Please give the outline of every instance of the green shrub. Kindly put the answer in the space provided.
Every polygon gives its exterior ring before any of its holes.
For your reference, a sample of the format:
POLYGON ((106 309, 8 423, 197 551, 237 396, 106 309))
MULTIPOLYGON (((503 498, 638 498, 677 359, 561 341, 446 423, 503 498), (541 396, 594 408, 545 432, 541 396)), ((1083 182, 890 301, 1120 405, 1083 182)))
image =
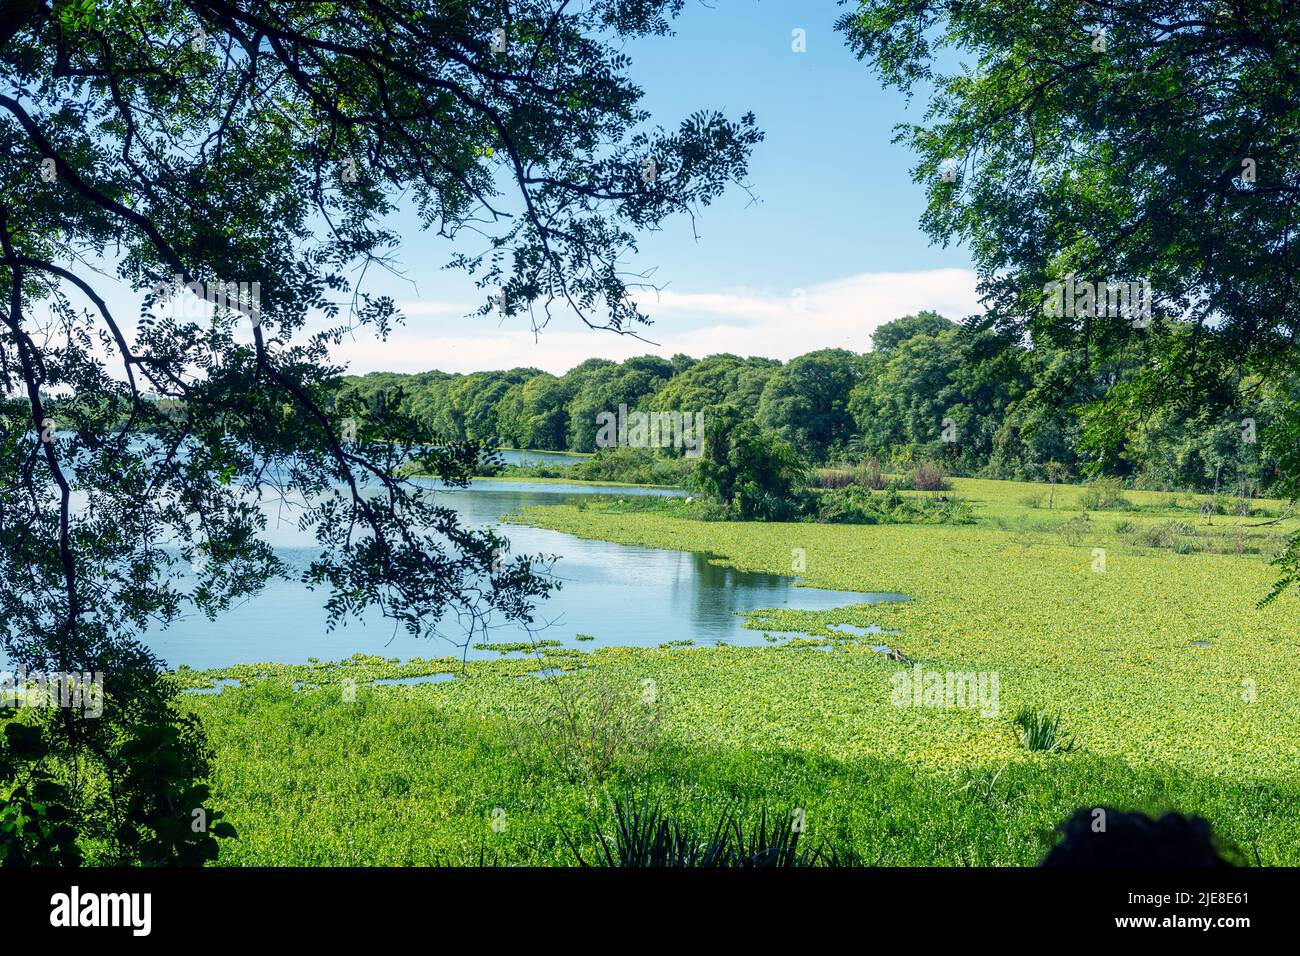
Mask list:
POLYGON ((883 503, 883 497, 873 495, 870 490, 860 485, 829 491, 817 495, 815 500, 816 520, 826 523, 865 524, 874 524, 881 523, 888 512, 883 503))
POLYGON ((1131 539, 1136 545, 1147 548, 1170 549, 1183 554, 1196 549, 1188 544, 1188 539, 1195 539, 1197 535, 1195 528, 1183 522, 1175 521, 1168 521, 1137 528, 1132 532, 1131 539))
POLYGON ((784 520, 795 517, 805 508, 808 467, 789 443, 744 417, 739 409, 728 404, 715 412, 708 420, 701 456, 696 460, 691 485, 704 495, 724 505, 741 520, 784 520))
POLYGON ((969 506, 959 499, 946 496, 930 497, 902 496, 892 487, 883 494, 873 493, 863 485, 853 485, 845 488, 822 492, 815 495, 813 503, 814 520, 824 523, 857 524, 930 523, 965 524, 974 520, 969 506))
POLYGON ((1080 506, 1089 510, 1105 510, 1131 507, 1132 502, 1123 495, 1123 484, 1116 479, 1107 478, 1091 482, 1082 488, 1080 493, 1079 502, 1080 506))
POLYGON ((697 498, 687 505, 686 516, 701 521, 726 521, 737 520, 737 516, 725 504, 709 498, 697 498))
POLYGON ((951 488, 946 470, 939 464, 930 460, 923 459, 915 464, 909 476, 908 485, 912 490, 925 491, 945 491, 951 488))
POLYGON ((1068 545, 1072 547, 1080 545, 1085 536, 1093 530, 1093 526, 1087 512, 1084 512, 1060 524, 1057 529, 1068 545))
POLYGON ((510 478, 524 477, 681 487, 689 480, 695 460, 681 456, 672 456, 653 449, 625 447, 600 450, 594 455, 569 464, 543 463, 531 465, 497 465, 481 462, 476 471, 480 476, 510 478))
POLYGON ((547 680, 547 684, 553 695, 538 716, 512 726, 509 740, 523 762, 561 773, 570 783, 601 786, 613 778, 633 779, 643 771, 659 744, 663 707, 655 691, 633 681, 619 680, 596 668, 593 672, 547 680))
POLYGON ((593 456, 568 467, 565 476, 580 480, 617 482, 621 483, 680 486, 687 482, 694 466, 694 460, 683 456, 673 457, 645 448, 620 447, 599 451, 593 456))
POLYGON ((825 489, 835 489, 858 485, 874 490, 882 490, 886 483, 879 461, 873 457, 863 462, 852 465, 817 469, 810 478, 810 487, 825 489))

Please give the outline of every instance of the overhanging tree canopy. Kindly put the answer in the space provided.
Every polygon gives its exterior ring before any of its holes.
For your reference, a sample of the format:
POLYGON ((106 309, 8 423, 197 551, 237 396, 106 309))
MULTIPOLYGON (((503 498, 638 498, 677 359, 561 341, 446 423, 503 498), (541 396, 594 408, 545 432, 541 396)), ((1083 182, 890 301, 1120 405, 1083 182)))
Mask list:
POLYGON ((211 615, 289 570, 260 538, 268 497, 300 503, 299 523, 321 546, 304 579, 327 590, 331 621, 374 607, 417 634, 439 633, 449 615, 472 627, 491 612, 528 620, 530 604, 550 586, 527 556, 503 563, 495 536, 469 530, 400 475, 411 454, 448 483, 464 482, 477 449, 459 446, 428 450, 430 438, 395 410, 332 403, 338 372, 328 350, 360 326, 382 336, 400 318, 393 302, 352 277, 387 262, 400 238, 382 223, 400 204, 457 245, 449 263, 474 273, 486 296, 481 313, 529 314, 539 328, 561 310, 594 326, 627 333, 646 320, 629 293, 638 279, 627 271, 636 230, 655 228, 674 212, 690 216, 742 178, 758 134, 753 118, 699 112, 672 129, 650 128, 618 45, 624 37, 666 33, 683 0, 598 0, 590 3, 384 0, 341 3, 268 0, 0 0, 0 290, 4 303, 0 367, 7 405, 0 429, 0 642, 11 659, 30 667, 105 672, 114 709, 95 726, 61 714, 68 741, 110 752, 109 727, 146 719, 130 701, 167 698, 136 636, 195 605, 211 615), (241 283, 246 294, 202 320, 169 312, 178 281, 208 292, 241 283), (98 266, 106 261, 143 299, 134 327, 113 310, 98 266), (322 314, 332 327, 310 332, 308 321, 322 314), (185 411, 166 415, 154 395, 185 411))
MULTIPOLYGON (((1254 434, 1244 425, 1260 388, 1294 375, 1300 360, 1300 317, 1296 284, 1300 167, 1300 11, 1288 0, 1126 0, 953 2, 949 0, 864 0, 838 22, 852 46, 891 85, 929 100, 924 122, 898 130, 920 158, 913 175, 929 189, 923 225, 935 239, 964 241, 973 252, 988 310, 982 321, 1015 341, 1026 335, 1071 351, 1077 379, 1098 378, 1118 357, 1139 355, 1136 373, 1106 383, 1106 396, 1090 408, 1088 433, 1101 465, 1114 458, 1144 420, 1163 408, 1196 418, 1211 411, 1237 423, 1245 444, 1254 434), (1071 276, 1088 283, 1149 282, 1154 302, 1150 322, 1120 311, 1044 309, 1045 287, 1071 276), (963 57, 970 62, 944 73, 937 64, 963 57)), ((1300 425, 1293 413, 1259 436, 1285 464, 1291 495, 1300 494, 1300 425)), ((1300 545, 1281 559, 1289 581, 1300 563, 1300 545)), ((1043 399, 1061 402, 1069 393, 1069 380, 1061 378, 1064 389, 1043 399)))

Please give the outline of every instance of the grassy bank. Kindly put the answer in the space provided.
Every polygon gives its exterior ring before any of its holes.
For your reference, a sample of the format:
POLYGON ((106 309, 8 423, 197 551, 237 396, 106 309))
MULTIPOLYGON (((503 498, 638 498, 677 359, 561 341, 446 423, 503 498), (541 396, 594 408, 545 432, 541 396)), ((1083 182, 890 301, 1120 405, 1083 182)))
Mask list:
POLYGON ((1057 487, 1053 510, 1026 501, 1041 490, 1020 483, 957 481, 954 487, 977 515, 972 526, 699 523, 662 513, 621 511, 616 502, 530 509, 523 520, 575 534, 637 544, 708 551, 743 568, 788 574, 799 559, 814 586, 907 593, 912 602, 815 613, 775 612, 749 621, 782 642, 794 631, 836 640, 829 650, 802 647, 610 649, 587 655, 573 636, 549 650, 552 664, 583 667, 556 680, 519 676, 540 666, 531 659, 480 662, 449 683, 371 688, 371 678, 455 670, 454 662, 361 662, 317 669, 251 668, 225 673, 255 686, 192 699, 217 748, 216 794, 242 838, 226 854, 230 863, 470 863, 486 856, 510 863, 571 863, 565 832, 586 847, 606 793, 647 793, 675 812, 706 824, 727 804, 776 813, 804 809, 810 835, 832 838, 883 864, 1031 864, 1041 856, 1051 828, 1080 806, 1198 812, 1263 863, 1300 863, 1300 632, 1293 597, 1257 609, 1273 577, 1263 555, 1147 546, 1134 530, 1178 521, 1201 533, 1235 532, 1258 544, 1289 526, 1253 527, 1260 517, 1202 516, 1165 496, 1130 493, 1127 506, 1093 512, 1081 523, 1071 489, 1057 487), (926 670, 996 672, 1001 695, 996 716, 971 709, 893 706, 891 677, 909 668, 842 634, 834 624, 877 624, 900 633, 886 638, 926 670), (1078 741, 1071 754, 1039 754, 1021 747, 1013 721, 1021 707, 1054 712, 1078 741), (586 744, 613 736, 628 741, 599 763, 595 748, 554 731, 553 713, 568 700, 583 714, 586 744), (354 702, 338 689, 349 675, 359 682, 354 702), (294 680, 320 686, 294 693, 294 680))

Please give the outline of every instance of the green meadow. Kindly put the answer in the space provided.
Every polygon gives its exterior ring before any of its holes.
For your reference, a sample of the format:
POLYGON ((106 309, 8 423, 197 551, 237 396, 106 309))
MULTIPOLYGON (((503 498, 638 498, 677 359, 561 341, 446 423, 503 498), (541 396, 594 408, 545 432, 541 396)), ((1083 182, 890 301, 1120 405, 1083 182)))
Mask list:
POLYGON ((463 665, 452 659, 257 665, 176 676, 188 688, 236 678, 242 686, 186 699, 206 726, 215 753, 214 800, 241 835, 222 849, 226 864, 571 864, 609 822, 610 803, 632 794, 706 827, 729 807, 746 818, 801 813, 809 833, 879 865, 1029 865, 1041 858, 1055 825, 1083 806, 1203 814, 1254 863, 1300 865, 1300 630, 1292 596, 1258 607, 1276 576, 1267 559, 1296 524, 1279 502, 1255 501, 1252 515, 1217 514, 1208 498, 1126 490, 1117 502, 1084 487, 953 478, 950 493, 971 507, 972 523, 851 525, 699 521, 681 501, 639 507, 611 498, 529 509, 517 520, 589 538, 708 553, 741 569, 798 575, 816 588, 905 593, 912 600, 820 612, 760 611, 746 621, 768 638, 761 647, 584 648, 575 634, 526 656, 463 665), (997 675, 997 712, 896 699, 897 674, 924 671, 997 675), (1036 752, 1023 746, 1014 719, 1025 708, 1058 717, 1074 748, 1036 752), (451 681, 372 686, 372 679, 455 673, 451 681), (873 643, 897 648, 907 661, 872 650, 873 643), (854 636, 842 626, 884 629, 854 636))

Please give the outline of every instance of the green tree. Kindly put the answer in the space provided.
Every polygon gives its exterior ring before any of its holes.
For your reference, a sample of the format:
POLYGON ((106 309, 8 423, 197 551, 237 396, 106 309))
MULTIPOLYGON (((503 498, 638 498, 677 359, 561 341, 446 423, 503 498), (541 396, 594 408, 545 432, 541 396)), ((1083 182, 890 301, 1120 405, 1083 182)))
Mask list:
POLYGON ((567 404, 572 395, 571 387, 564 380, 542 372, 524 382, 513 385, 502 398, 498 411, 502 439, 517 447, 556 450, 565 450, 568 427, 567 404))
POLYGON ((585 374, 568 407, 569 448, 576 451, 591 452, 596 450, 597 416, 603 412, 617 413, 620 405, 626 405, 629 410, 637 409, 659 390, 672 375, 672 364, 653 355, 629 359, 620 365, 609 364, 592 370, 585 374))
MULTIPOLYGON (((105 675, 105 712, 96 720, 62 709, 52 750, 79 767, 81 824, 106 818, 104 862, 155 861, 208 797, 185 783, 204 774, 203 746, 184 724, 158 660, 139 644, 140 632, 195 608, 213 616, 289 571, 264 539, 263 495, 287 497, 320 546, 303 579, 324 593, 330 623, 373 607, 415 635, 434 635, 448 616, 480 629, 489 615, 525 620, 551 584, 527 555, 500 565, 497 536, 463 527, 400 471, 412 457, 449 484, 467 481, 479 451, 471 445, 430 449, 427 428, 397 401, 375 410, 344 392, 329 349, 358 331, 385 335, 401 317, 392 300, 359 285, 400 241, 386 224, 399 205, 415 209, 423 225, 466 245, 448 248, 449 264, 473 274, 486 293, 479 312, 547 316, 563 308, 590 325, 627 332, 645 321, 622 279, 636 230, 656 227, 674 212, 694 213, 742 178, 758 134, 753 119, 699 111, 672 128, 653 127, 627 74, 626 38, 666 33, 683 0, 596 0, 574 7, 543 2, 384 0, 326 2, 179 0, 8 0, 0 5, 0 309, 0 380, 5 396, 0 434, 0 646, 13 664, 105 675), (109 267, 144 300, 134 330, 108 305, 103 280, 83 252, 108 250, 109 267), (113 801, 113 783, 147 789, 144 771, 176 792, 140 789, 140 800, 113 801), (174 277, 215 301, 192 317, 174 277), (147 395, 178 403, 184 415, 168 416, 147 395), (330 320, 324 332, 305 328, 313 313, 330 320), (659 175, 643 179, 645 157, 654 157, 659 175), (229 302, 226 283, 246 284, 229 302)), ((481 430, 470 404, 465 432, 481 430)))
POLYGON ((452 417, 459 427, 457 431, 445 434, 446 438, 476 441, 489 444, 498 443, 501 438, 498 417, 498 411, 503 399, 513 385, 520 385, 530 377, 538 373, 538 369, 516 369, 508 372, 478 372, 458 378, 447 394, 452 417))
POLYGON ((794 445, 801 455, 813 461, 824 460, 833 448, 841 449, 851 437, 854 423, 849 410, 849 396, 861 373, 862 357, 844 349, 826 349, 801 355, 774 372, 765 385, 758 408, 757 421, 794 445))
POLYGON ((752 418, 756 414, 763 389, 771 376, 782 364, 777 360, 757 358, 743 359, 730 353, 709 356, 689 366, 669 380, 655 395, 650 404, 653 410, 691 412, 704 412, 707 416, 722 405, 732 404, 752 418))
MULTIPOLYGON (((903 340, 899 346, 880 358, 885 359, 875 375, 865 380, 853 397, 852 405, 867 446, 878 454, 908 445, 934 454, 941 439, 945 419, 959 409, 963 398, 957 379, 966 354, 958 329, 951 326, 939 334, 917 334, 903 340)), ((970 423, 963 416, 958 434, 970 423)))
MULTIPOLYGON (((1116 356, 1137 352, 1143 358, 1132 374, 1110 380, 1103 397, 1085 408, 1085 436, 1097 468, 1105 468, 1139 423, 1159 409, 1232 409, 1240 403, 1242 378, 1284 379, 1300 365, 1300 317, 1292 282, 1300 255, 1293 233, 1300 178, 1300 74, 1293 68, 1300 45, 1300 17, 1289 0, 1242 3, 1190 0, 1087 4, 1054 0, 1023 4, 953 3, 948 0, 864 0, 838 21, 852 46, 892 87, 927 90, 926 122, 898 130, 919 158, 913 177, 929 191, 922 225, 937 241, 964 241, 972 251, 988 310, 987 322, 1013 339, 1052 344, 1076 356, 1082 378, 1101 376, 1116 356), (1072 281, 1148 283, 1151 310, 1110 308, 1065 308, 1054 284, 1072 281)), ((1300 496, 1300 443, 1281 442, 1281 492, 1300 496)), ((1284 556, 1283 571, 1296 575, 1300 541, 1284 556)))
POLYGON ((802 497, 807 477, 807 466, 789 443, 750 420, 736 406, 724 406, 707 418, 702 453, 694 468, 693 483, 701 492, 726 505, 736 517, 746 520, 779 520, 794 517, 802 506, 802 497))
POLYGON ((898 346, 917 335, 936 336, 943 332, 955 329, 957 325, 935 311, 923 310, 916 314, 904 316, 881 325, 872 333, 872 348, 875 352, 887 355, 895 351, 898 346))

